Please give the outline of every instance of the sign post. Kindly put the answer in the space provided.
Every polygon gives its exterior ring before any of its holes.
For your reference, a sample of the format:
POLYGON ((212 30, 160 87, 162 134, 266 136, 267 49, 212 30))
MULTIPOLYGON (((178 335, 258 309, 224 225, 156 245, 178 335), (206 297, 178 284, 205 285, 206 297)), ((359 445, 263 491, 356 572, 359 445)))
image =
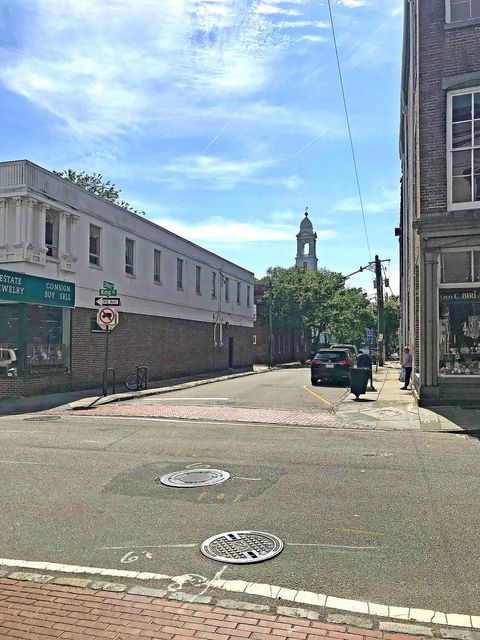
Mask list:
POLYGON ((103 395, 107 396, 108 357, 109 335, 111 331, 118 323, 118 313, 116 309, 109 307, 101 307, 97 313, 97 323, 101 328, 105 330, 106 337, 105 348, 105 364, 103 382, 103 395))

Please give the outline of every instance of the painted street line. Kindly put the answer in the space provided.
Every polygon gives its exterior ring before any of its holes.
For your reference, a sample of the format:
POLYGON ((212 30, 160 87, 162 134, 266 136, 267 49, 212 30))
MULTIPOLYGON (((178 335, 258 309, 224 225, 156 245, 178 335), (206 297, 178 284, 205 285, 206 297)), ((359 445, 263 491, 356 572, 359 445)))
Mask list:
POLYGON ((50 465, 54 463, 34 462, 25 461, 5 460, 0 460, 0 464, 10 464, 31 465, 39 465, 44 466, 42 465, 50 465))
MULTIPOLYGON (((143 549, 166 548, 190 548, 199 547, 198 543, 186 543, 184 544, 171 544, 149 545, 141 545, 131 544, 124 546, 107 546, 94 548, 97 550, 122 550, 143 549)), ((365 550, 375 550, 380 551, 386 547, 368 546, 338 545, 318 543, 285 543, 286 546, 307 547, 320 547, 336 549, 365 550)))
POLYGON ((329 407, 333 407, 333 404, 329 401, 323 398, 318 394, 314 392, 306 386, 304 386, 303 389, 310 393, 319 399, 325 404, 329 407))
MULTIPOLYGON (((210 579, 197 575, 195 584, 206 585, 211 588, 232 592, 249 594, 289 601, 332 609, 372 615, 403 620, 470 628, 480 629, 480 616, 465 614, 456 614, 422 609, 379 604, 363 601, 346 599, 308 591, 285 588, 275 585, 250 582, 242 580, 225 580, 216 578, 210 579)), ((55 572, 130 578, 138 580, 168 580, 178 584, 183 584, 191 579, 192 575, 172 576, 150 572, 142 572, 44 562, 19 560, 0 558, 0 566, 51 571, 55 572)), ((224 568, 219 573, 223 574, 224 568)))
POLYGON ((383 537, 385 534, 381 532, 368 531, 355 529, 343 528, 336 528, 335 531, 345 532, 352 533, 356 535, 364 536, 379 537, 383 537))
POLYGON ((167 398, 162 398, 160 402, 156 402, 151 404, 162 404, 167 401, 193 401, 197 400, 204 401, 228 401, 230 398, 212 397, 187 397, 177 396, 179 397, 167 398))

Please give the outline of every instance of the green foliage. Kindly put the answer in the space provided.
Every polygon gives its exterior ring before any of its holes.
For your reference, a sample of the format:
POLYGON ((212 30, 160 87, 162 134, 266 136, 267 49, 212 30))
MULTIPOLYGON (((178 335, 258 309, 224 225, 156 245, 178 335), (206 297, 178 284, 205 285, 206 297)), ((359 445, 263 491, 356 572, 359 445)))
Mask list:
POLYGON ((100 173, 87 174, 85 171, 77 172, 71 169, 60 171, 53 171, 54 174, 71 182, 109 201, 138 215, 145 215, 145 211, 140 211, 131 206, 128 202, 120 199, 121 190, 109 181, 104 181, 103 177, 100 173))
MULTIPOLYGON (((364 340, 367 329, 376 325, 372 307, 362 289, 345 287, 345 280, 342 274, 323 268, 313 273, 297 266, 286 269, 278 267, 268 269, 267 276, 259 282, 266 284, 272 281, 273 305, 272 313, 275 326, 285 329, 290 328, 310 332, 313 338, 313 344, 316 348, 324 336, 328 340, 334 335, 337 340, 350 343, 358 343, 364 340)), ((263 299, 268 298, 268 291, 263 299)))
POLYGON ((386 344, 387 350, 390 350, 398 346, 399 340, 398 332, 399 328, 398 309, 398 305, 397 298, 391 296, 385 303, 384 308, 385 322, 386 344))

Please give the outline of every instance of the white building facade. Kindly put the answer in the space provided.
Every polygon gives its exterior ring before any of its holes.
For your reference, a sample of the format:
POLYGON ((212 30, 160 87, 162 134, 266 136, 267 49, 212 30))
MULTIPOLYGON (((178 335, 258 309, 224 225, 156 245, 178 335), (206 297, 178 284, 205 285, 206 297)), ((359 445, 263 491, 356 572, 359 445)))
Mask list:
POLYGON ((31 393, 54 389, 92 388, 100 384, 104 366, 105 336, 95 322, 98 307, 94 302, 105 282, 113 284, 121 301, 118 324, 109 337, 109 365, 114 366, 118 379, 139 366, 148 366, 151 379, 241 367, 252 365, 253 303, 254 274, 143 218, 93 194, 27 161, 0 162, 0 392, 31 393))

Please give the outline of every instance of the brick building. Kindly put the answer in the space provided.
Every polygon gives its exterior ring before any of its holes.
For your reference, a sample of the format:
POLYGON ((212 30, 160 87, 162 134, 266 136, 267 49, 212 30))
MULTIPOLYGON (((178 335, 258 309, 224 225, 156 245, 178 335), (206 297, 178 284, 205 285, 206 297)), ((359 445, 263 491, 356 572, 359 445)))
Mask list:
POLYGON ((148 366, 151 380, 252 365, 253 305, 253 274, 143 218, 93 194, 27 161, 0 162, 0 395, 24 395, 44 392, 95 387, 101 384, 105 354, 105 334, 96 323, 95 298, 106 282, 114 284, 120 298, 119 323, 109 336, 109 365, 115 367, 119 380, 138 365, 148 366))
POLYGON ((401 219, 399 230, 401 261, 401 338, 404 345, 411 344, 414 352, 414 383, 422 404, 472 404, 480 399, 480 3, 476 0, 432 0, 425 2, 405 0, 400 147, 403 173, 401 219))

